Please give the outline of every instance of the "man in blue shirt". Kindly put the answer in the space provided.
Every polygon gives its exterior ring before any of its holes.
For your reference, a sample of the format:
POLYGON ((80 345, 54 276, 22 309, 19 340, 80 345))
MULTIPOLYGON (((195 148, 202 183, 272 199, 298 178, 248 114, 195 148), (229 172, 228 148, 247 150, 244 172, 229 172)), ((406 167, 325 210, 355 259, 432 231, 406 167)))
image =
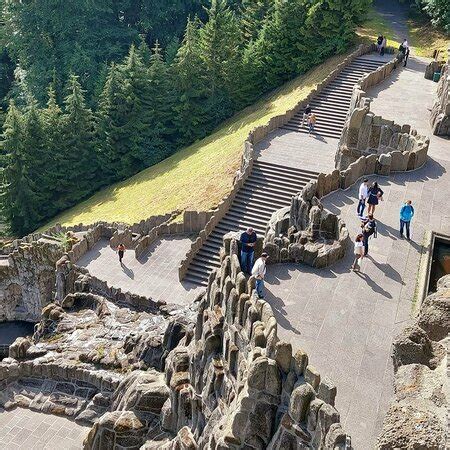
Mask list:
POLYGON ((257 240, 257 236, 253 228, 249 227, 246 231, 242 233, 240 238, 241 246, 241 268, 245 273, 250 274, 253 266, 254 256, 254 249, 257 240))
POLYGON ((410 240, 410 223, 414 215, 414 209, 412 205, 410 200, 409 200, 401 207, 400 214, 400 236, 402 239, 403 235, 403 231, 406 226, 406 232, 407 240, 410 240))

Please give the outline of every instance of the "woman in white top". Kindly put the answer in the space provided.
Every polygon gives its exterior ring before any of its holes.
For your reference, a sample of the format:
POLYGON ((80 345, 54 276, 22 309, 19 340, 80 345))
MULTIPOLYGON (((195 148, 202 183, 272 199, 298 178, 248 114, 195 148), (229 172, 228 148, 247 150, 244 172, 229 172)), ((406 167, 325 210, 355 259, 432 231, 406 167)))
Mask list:
POLYGON ((351 270, 355 271, 359 271, 360 269, 360 261, 363 259, 364 255, 364 238, 362 234, 358 234, 356 237, 354 244, 354 252, 355 258, 353 263, 351 267, 351 270))

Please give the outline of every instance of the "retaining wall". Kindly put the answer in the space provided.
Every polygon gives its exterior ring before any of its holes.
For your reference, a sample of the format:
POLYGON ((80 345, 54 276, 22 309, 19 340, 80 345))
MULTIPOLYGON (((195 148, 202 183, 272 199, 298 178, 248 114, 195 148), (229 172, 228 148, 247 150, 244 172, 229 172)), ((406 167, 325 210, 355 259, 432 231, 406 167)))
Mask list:
POLYGON ((443 67, 441 73, 441 77, 438 84, 437 91, 437 97, 433 106, 430 119, 433 132, 434 135, 445 136, 450 136, 450 98, 449 94, 450 76, 450 72, 449 68, 450 64, 450 47, 448 53, 448 58, 447 62, 443 67))

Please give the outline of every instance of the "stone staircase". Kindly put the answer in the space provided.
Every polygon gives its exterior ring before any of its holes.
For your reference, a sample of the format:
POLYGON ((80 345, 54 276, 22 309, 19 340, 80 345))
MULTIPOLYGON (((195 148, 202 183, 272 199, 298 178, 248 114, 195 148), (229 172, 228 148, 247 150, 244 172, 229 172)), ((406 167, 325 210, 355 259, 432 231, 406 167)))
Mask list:
MULTIPOLYGON (((339 139, 341 135, 346 119, 351 100, 353 88, 354 84, 365 74, 371 72, 386 63, 386 61, 372 60, 366 57, 358 57, 348 66, 341 71, 338 76, 316 95, 310 103, 310 105, 317 118, 317 122, 315 126, 315 132, 320 136, 339 139)), ((308 133, 308 129, 306 121, 302 127, 303 112, 303 108, 286 124, 281 128, 302 133, 308 133)))
POLYGON ((289 206, 291 202, 291 197, 298 193, 311 180, 317 178, 318 173, 256 160, 251 173, 237 194, 229 210, 213 231, 190 265, 185 280, 196 284, 206 285, 210 273, 215 269, 220 267, 219 250, 223 243, 223 236, 230 231, 243 231, 249 227, 253 227, 258 236, 264 236, 266 226, 273 212, 283 207, 289 206))
MULTIPOLYGON (((297 168, 285 166, 259 159, 254 161, 252 172, 238 193, 229 210, 210 235, 191 263, 184 280, 199 285, 207 285, 208 276, 212 271, 220 266, 219 250, 223 243, 223 236, 230 231, 243 231, 251 225, 259 236, 264 236, 266 226, 273 212, 279 209, 290 205, 291 197, 299 192, 309 181, 317 178, 318 173, 297 168)), ((320 136, 339 139, 343 130, 351 100, 354 85, 364 75, 375 70, 387 62, 382 60, 374 60, 367 56, 357 58, 340 72, 338 76, 311 99, 310 105, 317 117, 315 132, 320 136)), ((281 128, 295 132, 308 133, 307 124, 302 127, 303 109, 281 128)))

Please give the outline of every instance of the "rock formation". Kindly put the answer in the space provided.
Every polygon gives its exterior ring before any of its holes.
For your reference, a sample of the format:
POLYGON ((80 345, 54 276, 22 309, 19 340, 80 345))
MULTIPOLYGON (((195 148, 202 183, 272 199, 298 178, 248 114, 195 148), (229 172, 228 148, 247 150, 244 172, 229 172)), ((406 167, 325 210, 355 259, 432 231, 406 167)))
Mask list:
POLYGON ((393 360, 395 372, 394 388, 395 394, 386 415, 378 442, 378 448, 384 450, 396 448, 422 448, 439 450, 445 448, 447 429, 447 407, 448 403, 447 392, 447 338, 450 331, 450 274, 438 281, 438 291, 428 296, 423 302, 416 322, 400 333, 394 341, 393 350, 393 360))
POLYGON ((302 262, 311 266, 319 268, 330 266, 344 256, 349 234, 344 222, 337 216, 325 210, 316 196, 318 189, 317 182, 310 182, 298 195, 292 198, 290 208, 284 208, 277 211, 273 214, 268 226, 264 242, 264 249, 270 256, 270 262, 302 262))
POLYGON ((431 125, 433 132, 433 134, 443 136, 450 136, 450 108, 449 85, 450 75, 449 71, 450 55, 450 48, 449 50, 449 58, 447 64, 444 65, 441 71, 441 75, 437 89, 437 97, 434 103, 431 114, 431 125))

